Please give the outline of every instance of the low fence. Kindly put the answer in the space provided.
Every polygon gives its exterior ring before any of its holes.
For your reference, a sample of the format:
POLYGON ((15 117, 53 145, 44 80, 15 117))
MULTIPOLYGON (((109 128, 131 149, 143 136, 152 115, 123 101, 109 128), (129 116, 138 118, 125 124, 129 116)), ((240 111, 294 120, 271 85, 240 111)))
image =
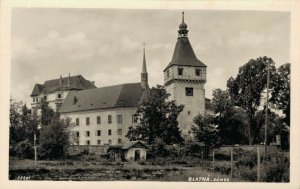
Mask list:
MULTIPOLYGON (((213 172, 220 172, 224 174, 230 175, 231 179, 235 175, 246 176, 248 180, 255 181, 262 181, 262 175, 265 176, 267 168, 272 168, 276 167, 278 163, 282 164, 280 169, 289 169, 289 152, 283 152, 275 146, 267 146, 266 150, 265 147, 266 146, 258 145, 256 146, 225 146, 212 150, 210 157, 210 161, 203 163, 203 168, 211 170, 213 172), (288 159, 288 161, 281 159, 280 158, 288 159)), ((287 170, 281 170, 285 173, 280 173, 278 174, 286 174, 287 170)), ((281 175, 281 179, 283 176, 281 175)))

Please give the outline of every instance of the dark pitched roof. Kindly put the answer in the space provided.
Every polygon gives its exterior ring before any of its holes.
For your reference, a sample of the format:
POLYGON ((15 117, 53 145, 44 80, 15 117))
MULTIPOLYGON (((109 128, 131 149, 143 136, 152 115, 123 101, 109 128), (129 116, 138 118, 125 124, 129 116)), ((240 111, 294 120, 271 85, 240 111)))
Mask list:
POLYGON ((35 85, 31 94, 31 96, 39 95, 42 91, 43 89, 43 85, 41 84, 35 84, 35 85))
POLYGON ((121 148, 124 149, 130 149, 131 148, 139 145, 142 146, 147 149, 148 148, 143 142, 139 141, 132 141, 126 144, 123 144, 125 145, 121 148))
POLYGON ((83 90, 79 91, 70 91, 67 96, 60 110, 61 113, 66 113, 71 112, 91 110, 98 109, 115 108, 122 107, 137 107, 142 94, 143 90, 140 83, 131 83, 125 84, 118 85, 99 88, 83 90))
POLYGON ((197 59, 197 58, 188 39, 188 38, 183 37, 179 37, 176 44, 172 59, 170 63, 168 65, 164 70, 164 71, 168 69, 170 67, 174 65, 183 66, 203 67, 207 67, 206 66, 204 63, 197 59))
POLYGON ((59 90, 76 90, 87 89, 96 88, 96 86, 91 82, 85 79, 83 76, 79 75, 74 75, 76 76, 71 76, 69 81, 69 77, 60 78, 56 79, 50 80, 45 81, 43 85, 37 84, 35 86, 32 92, 31 96, 33 96, 38 95, 42 93, 45 94, 52 93, 59 90), (62 79, 62 83, 61 81, 62 79))

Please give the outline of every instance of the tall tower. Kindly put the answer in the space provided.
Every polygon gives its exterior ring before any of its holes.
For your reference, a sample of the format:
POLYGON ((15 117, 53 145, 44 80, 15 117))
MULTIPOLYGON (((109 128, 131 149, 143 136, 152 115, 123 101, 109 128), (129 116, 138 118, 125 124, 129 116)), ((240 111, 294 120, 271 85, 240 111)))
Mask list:
POLYGON ((199 114, 204 114, 205 110, 205 92, 204 85, 206 82, 206 65, 197 58, 193 50, 188 38, 188 34, 187 25, 184 21, 184 11, 182 14, 182 22, 179 26, 177 42, 175 48, 171 62, 168 65, 164 70, 164 85, 166 90, 170 95, 169 100, 174 100, 177 105, 184 104, 184 109, 179 115, 178 119, 179 127, 182 132, 182 136, 186 139, 193 135, 191 133, 191 128, 193 124, 193 118, 199 114))
POLYGON ((151 96, 149 87, 148 82, 148 76, 146 64, 145 51, 145 44, 144 42, 143 55, 142 71, 141 74, 141 86, 143 90, 143 93, 141 97, 140 102, 141 104, 145 102, 149 102, 150 99, 151 101, 151 96))
POLYGON ((142 45, 144 45, 143 52, 143 62, 141 76, 141 84, 143 89, 148 88, 148 75, 146 65, 145 50, 145 43, 142 45))

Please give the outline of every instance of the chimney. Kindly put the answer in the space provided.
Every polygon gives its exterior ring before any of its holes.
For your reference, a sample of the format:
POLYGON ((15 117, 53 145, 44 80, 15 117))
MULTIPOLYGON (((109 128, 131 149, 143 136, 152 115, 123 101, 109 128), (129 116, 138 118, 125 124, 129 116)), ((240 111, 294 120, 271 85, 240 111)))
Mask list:
POLYGON ((60 88, 62 86, 62 82, 63 80, 61 74, 60 76, 60 88))
POLYGON ((70 87, 70 82, 71 84, 70 78, 70 74, 69 72, 68 81, 68 87, 70 87))

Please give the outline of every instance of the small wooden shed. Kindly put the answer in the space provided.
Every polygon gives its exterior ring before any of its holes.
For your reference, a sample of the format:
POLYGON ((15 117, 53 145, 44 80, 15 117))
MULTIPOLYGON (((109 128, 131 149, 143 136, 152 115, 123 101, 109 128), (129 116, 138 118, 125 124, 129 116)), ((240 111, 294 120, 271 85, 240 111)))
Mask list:
POLYGON ((143 142, 139 141, 134 141, 129 143, 128 143, 123 146, 122 148, 124 152, 125 158, 128 161, 146 161, 147 157, 147 150, 148 148, 143 142))

